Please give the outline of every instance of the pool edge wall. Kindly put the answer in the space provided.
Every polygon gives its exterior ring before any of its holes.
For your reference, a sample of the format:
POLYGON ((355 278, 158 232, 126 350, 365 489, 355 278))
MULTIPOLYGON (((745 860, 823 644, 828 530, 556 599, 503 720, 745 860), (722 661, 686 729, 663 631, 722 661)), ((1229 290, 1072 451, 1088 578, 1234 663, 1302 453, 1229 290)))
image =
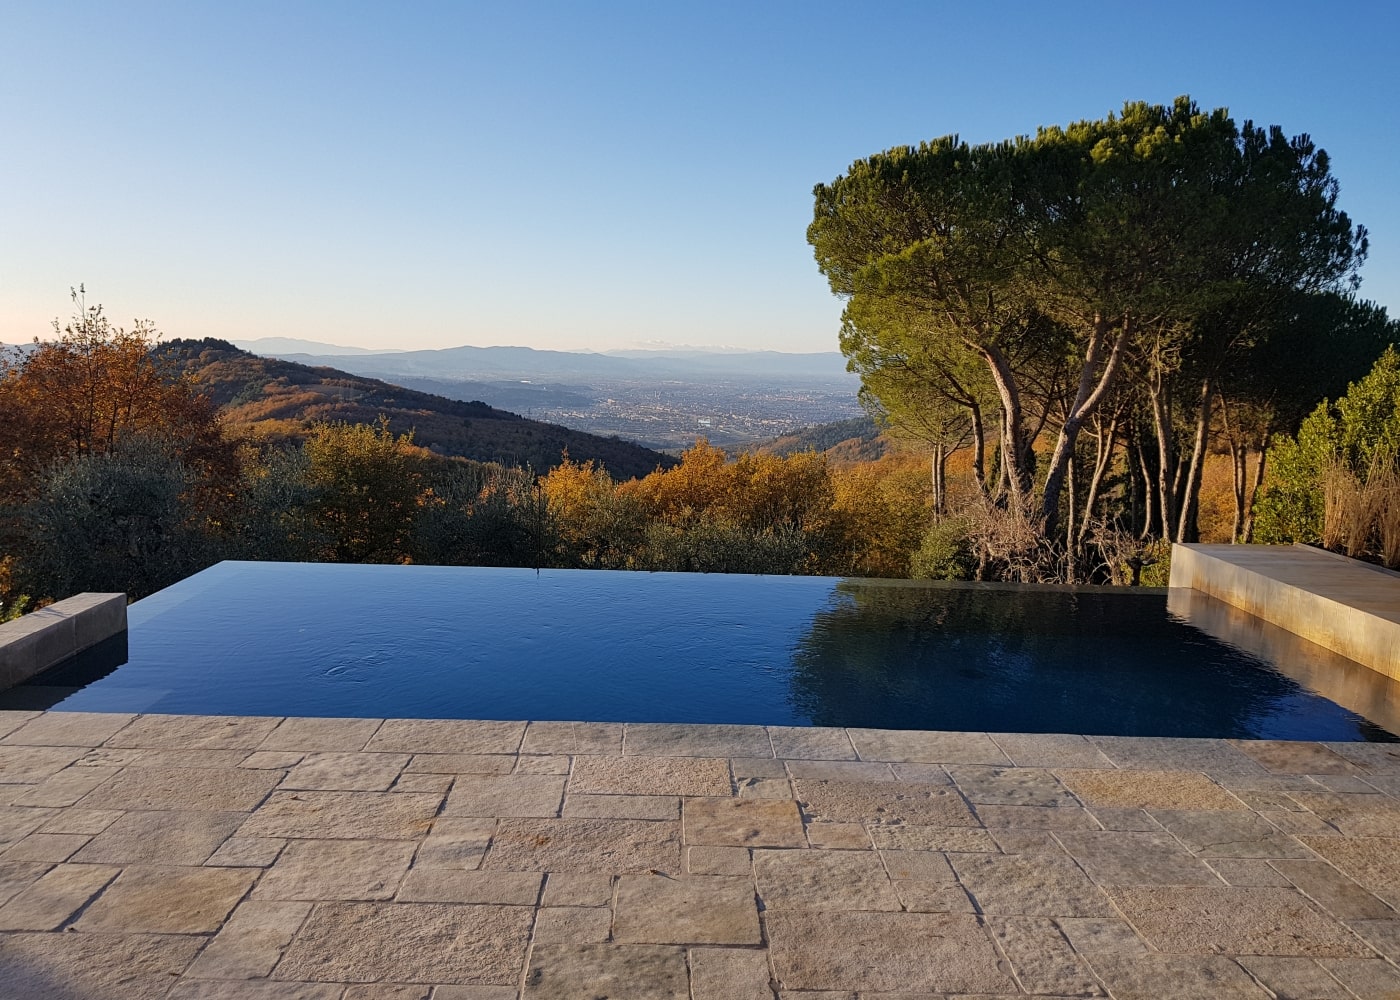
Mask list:
POLYGON ((1287 546, 1174 544, 1172 548, 1170 587, 1198 590, 1360 663, 1400 682, 1400 575, 1300 544, 1287 546))
POLYGON ((127 595, 123 593, 82 593, 0 625, 0 691, 7 690, 127 630, 127 595))

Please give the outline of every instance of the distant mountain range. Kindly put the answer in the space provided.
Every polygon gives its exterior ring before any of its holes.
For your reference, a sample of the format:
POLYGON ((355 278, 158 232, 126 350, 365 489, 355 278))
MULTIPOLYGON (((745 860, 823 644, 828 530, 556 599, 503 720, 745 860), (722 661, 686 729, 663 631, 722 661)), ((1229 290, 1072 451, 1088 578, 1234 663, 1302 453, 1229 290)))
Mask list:
POLYGON ((479 401, 465 401, 403 387, 328 367, 312 367, 289 360, 257 356, 221 340, 173 340, 158 347, 156 352, 196 379, 201 390, 220 406, 226 425, 252 435, 277 440, 299 440, 316 421, 372 422, 384 415, 395 433, 414 432, 414 442, 439 454, 516 466, 528 466, 541 473, 559 464, 565 450, 574 461, 596 461, 618 479, 633 478, 676 463, 675 458, 639 445, 526 418, 479 401))

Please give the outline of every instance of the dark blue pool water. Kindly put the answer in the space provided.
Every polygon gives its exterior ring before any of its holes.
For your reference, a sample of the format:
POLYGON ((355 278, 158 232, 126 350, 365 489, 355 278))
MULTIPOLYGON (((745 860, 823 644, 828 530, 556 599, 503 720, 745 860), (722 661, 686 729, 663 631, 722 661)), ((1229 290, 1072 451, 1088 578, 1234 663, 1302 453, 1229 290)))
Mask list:
POLYGON ((55 707, 65 710, 222 714, 737 723, 1177 736, 1260 737, 1346 740, 1391 738, 1383 728, 1308 689, 1274 666, 1208 635, 1167 612, 1165 592, 960 585, 812 578, 429 567, 222 563, 130 607, 129 662, 71 694, 53 686, 76 683, 59 675, 38 680, 64 697, 55 707))

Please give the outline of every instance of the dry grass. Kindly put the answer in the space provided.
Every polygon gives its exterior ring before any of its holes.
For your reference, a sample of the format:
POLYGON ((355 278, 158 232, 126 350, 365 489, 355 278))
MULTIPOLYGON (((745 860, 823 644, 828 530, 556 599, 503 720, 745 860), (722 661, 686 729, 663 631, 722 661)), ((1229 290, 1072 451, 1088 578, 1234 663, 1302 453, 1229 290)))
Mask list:
POLYGON ((1324 476, 1324 515, 1322 542, 1326 548, 1360 558, 1379 558, 1387 567, 1400 568, 1400 471, 1394 453, 1377 452, 1363 480, 1339 462, 1332 462, 1324 476))

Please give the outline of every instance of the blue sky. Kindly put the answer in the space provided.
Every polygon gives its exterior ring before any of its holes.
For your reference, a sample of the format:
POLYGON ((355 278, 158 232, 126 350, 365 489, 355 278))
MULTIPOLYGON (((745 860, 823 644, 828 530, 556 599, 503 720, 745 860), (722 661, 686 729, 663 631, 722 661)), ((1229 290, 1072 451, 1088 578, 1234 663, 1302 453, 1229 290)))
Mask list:
POLYGON ((0 4, 0 342, 26 341, 69 312, 67 289, 81 282, 118 322, 149 317, 168 336, 297 336, 355 346, 408 348, 503 344, 595 350, 651 342, 834 351, 840 314, 805 244, 813 184, 834 178, 859 156, 948 133, 986 142, 1116 110, 1125 100, 1169 101, 1179 94, 1314 138, 1330 152, 1346 210, 1372 232, 1361 294, 1400 314, 1400 71, 1393 53, 1400 16, 1386 3, 1247 3, 1097 4, 881 2, 385 4, 0 4))

